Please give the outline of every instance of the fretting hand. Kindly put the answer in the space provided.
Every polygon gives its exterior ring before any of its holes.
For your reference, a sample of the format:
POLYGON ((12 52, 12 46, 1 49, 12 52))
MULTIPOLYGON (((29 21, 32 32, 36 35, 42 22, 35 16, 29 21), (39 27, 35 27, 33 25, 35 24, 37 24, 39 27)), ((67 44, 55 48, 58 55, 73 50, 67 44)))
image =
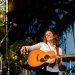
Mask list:
POLYGON ((62 56, 58 55, 57 54, 56 59, 60 59, 61 57, 62 56))
POLYGON ((56 62, 59 63, 61 62, 61 57, 62 56, 58 55, 56 57, 56 62))
POLYGON ((21 54, 25 55, 26 50, 25 46, 22 46, 20 50, 21 54))

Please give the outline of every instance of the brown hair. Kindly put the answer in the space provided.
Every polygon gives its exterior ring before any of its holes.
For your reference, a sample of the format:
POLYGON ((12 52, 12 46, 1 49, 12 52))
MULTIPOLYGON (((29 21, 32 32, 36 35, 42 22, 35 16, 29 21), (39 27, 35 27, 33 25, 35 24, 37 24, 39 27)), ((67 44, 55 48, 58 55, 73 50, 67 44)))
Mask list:
POLYGON ((52 32, 54 37, 53 42, 56 47, 57 55, 59 55, 59 46, 58 37, 54 30, 50 29, 46 30, 44 35, 43 40, 46 44, 47 42, 46 37, 46 33, 47 31, 51 31, 52 32))
POLYGON ((44 36, 43 35, 43 40, 46 44, 47 43, 46 36, 46 32, 49 31, 51 31, 52 32, 54 37, 53 42, 55 46, 56 44, 56 47, 59 47, 58 37, 54 30, 50 29, 49 29, 47 30, 46 29, 44 36))

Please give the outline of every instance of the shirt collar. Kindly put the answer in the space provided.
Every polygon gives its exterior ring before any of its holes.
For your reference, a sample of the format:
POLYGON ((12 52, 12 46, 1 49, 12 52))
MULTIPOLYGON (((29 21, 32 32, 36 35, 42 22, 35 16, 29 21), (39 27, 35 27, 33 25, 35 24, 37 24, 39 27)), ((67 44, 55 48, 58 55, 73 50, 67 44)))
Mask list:
POLYGON ((50 49, 54 50, 56 46, 55 45, 51 46, 51 45, 48 41, 47 44, 48 45, 50 49))

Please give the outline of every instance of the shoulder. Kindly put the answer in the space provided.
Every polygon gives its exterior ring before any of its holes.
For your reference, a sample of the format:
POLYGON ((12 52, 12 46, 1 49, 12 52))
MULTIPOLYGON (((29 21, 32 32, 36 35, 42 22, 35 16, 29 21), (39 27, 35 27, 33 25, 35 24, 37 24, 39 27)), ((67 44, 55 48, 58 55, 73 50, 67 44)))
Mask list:
POLYGON ((59 47, 59 50, 61 50, 63 49, 59 47))
POLYGON ((40 42, 40 44, 47 44, 44 42, 40 42))
POLYGON ((37 45, 42 45, 40 46, 46 45, 48 45, 44 42, 41 42, 37 43, 37 45))
POLYGON ((59 52, 61 56, 62 53, 62 48, 59 47, 59 52))

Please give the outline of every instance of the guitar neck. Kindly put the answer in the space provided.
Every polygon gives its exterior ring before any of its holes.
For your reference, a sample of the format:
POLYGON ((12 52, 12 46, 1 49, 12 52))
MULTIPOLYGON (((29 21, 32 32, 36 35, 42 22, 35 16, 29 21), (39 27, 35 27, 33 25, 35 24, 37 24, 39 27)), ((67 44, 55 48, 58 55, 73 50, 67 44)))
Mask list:
POLYGON ((66 58, 64 57, 69 58, 67 57, 71 58, 69 57, 75 57, 75 54, 65 54, 61 55, 62 58, 66 58))

